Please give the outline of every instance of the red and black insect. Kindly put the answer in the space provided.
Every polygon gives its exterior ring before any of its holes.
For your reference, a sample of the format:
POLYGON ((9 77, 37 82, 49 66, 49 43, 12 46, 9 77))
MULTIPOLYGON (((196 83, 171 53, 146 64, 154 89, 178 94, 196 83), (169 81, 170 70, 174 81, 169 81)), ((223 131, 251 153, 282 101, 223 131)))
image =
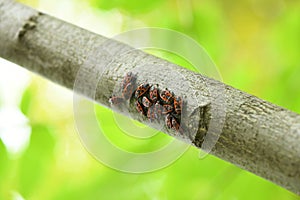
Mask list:
POLYGON ((157 101, 154 106, 156 114, 158 119, 162 116, 163 112, 163 106, 159 104, 161 103, 158 101, 157 101))
POLYGON ((143 106, 144 106, 148 108, 152 105, 152 102, 145 96, 143 96, 142 101, 143 106))
POLYGON ((171 104, 173 101, 174 96, 173 92, 169 91, 167 88, 160 93, 160 98, 167 104, 171 104))
POLYGON ((147 115, 148 119, 152 122, 157 119, 157 114, 155 110, 155 105, 154 105, 148 108, 148 110, 147 115))
POLYGON ((159 91, 158 88, 154 85, 152 85, 149 91, 149 96, 150 100, 154 103, 158 100, 159 96, 158 98, 159 93, 158 95, 159 91))
POLYGON ((173 118, 171 114, 167 114, 165 118, 165 123, 168 129, 169 127, 169 129, 172 128, 172 118, 173 118))
POLYGON ((181 130, 180 124, 174 116, 172 119, 172 123, 171 121, 172 125, 172 130, 173 128, 176 132, 177 131, 181 130))
POLYGON ((124 103, 124 98, 113 95, 114 96, 110 97, 109 102, 111 105, 119 105, 123 103, 124 103))
POLYGON ((169 129, 172 129, 178 132, 182 133, 181 118, 182 109, 183 105, 183 99, 179 96, 175 96, 173 92, 166 88, 165 90, 161 91, 159 90, 158 85, 150 85, 148 82, 140 84, 137 88, 136 80, 137 82, 137 76, 131 72, 128 72, 124 77, 122 84, 122 97, 114 96, 110 97, 109 101, 111 105, 119 105, 126 102, 129 99, 133 98, 135 105, 137 111, 148 118, 152 122, 156 120, 160 121, 160 120, 164 119, 166 127, 169 129))
POLYGON ((145 111, 143 107, 139 102, 140 101, 135 101, 135 106, 138 112, 142 114, 143 115, 145 115, 145 111))
POLYGON ((125 100, 127 100, 131 97, 134 92, 134 87, 136 86, 132 83, 128 83, 123 90, 122 95, 125 100))
POLYGON ((174 108, 176 113, 180 115, 182 110, 182 106, 183 102, 182 103, 182 98, 178 96, 179 97, 175 97, 174 100, 174 108))
POLYGON ((140 85, 139 85, 136 90, 135 94, 135 98, 137 98, 137 99, 143 95, 149 90, 150 86, 148 83, 144 83, 140 85))
POLYGON ((163 107, 157 102, 158 103, 154 104, 150 107, 149 108, 147 114, 148 119, 152 122, 152 121, 161 119, 162 115, 163 107))
POLYGON ((173 105, 168 104, 164 104, 166 105, 163 105, 163 109, 162 113, 164 114, 168 114, 173 112, 174 108, 173 105))
POLYGON ((124 77, 123 81, 122 82, 122 89, 126 89, 124 88, 130 83, 133 85, 135 85, 137 77, 136 76, 136 75, 131 72, 128 72, 124 77))

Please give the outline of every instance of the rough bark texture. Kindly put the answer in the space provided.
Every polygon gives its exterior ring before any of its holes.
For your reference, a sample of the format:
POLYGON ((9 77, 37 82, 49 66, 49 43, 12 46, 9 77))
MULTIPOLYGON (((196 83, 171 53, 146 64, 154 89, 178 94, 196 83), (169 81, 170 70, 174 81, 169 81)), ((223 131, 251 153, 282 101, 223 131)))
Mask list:
MULTIPOLYGON (((269 180, 295 193, 300 194, 300 116, 297 114, 250 95, 214 80, 187 70, 161 59, 130 47, 124 44, 87 31, 17 3, 7 0, 0 0, 0 56, 24 67, 72 90, 76 81, 76 91, 88 97, 105 106, 109 106, 108 101, 109 97, 120 92, 119 85, 125 73, 130 71, 138 73, 138 83, 148 82, 172 89, 178 95, 183 96, 186 103, 183 115, 183 123, 186 127, 184 135, 164 128, 164 132, 209 151, 209 146, 216 143, 210 153, 269 180)), ((133 113, 132 117, 146 124, 146 119, 139 115, 134 109, 131 103, 122 108, 126 112, 133 113)))

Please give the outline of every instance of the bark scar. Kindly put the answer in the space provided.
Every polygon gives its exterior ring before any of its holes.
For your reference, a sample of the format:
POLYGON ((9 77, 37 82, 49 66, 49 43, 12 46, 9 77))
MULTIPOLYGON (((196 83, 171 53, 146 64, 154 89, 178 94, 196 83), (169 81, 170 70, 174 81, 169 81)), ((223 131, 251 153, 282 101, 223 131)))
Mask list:
POLYGON ((38 14, 32 16, 27 20, 26 20, 24 24, 18 33, 18 38, 21 40, 25 35, 28 31, 35 29, 38 22, 38 18, 44 14, 40 12, 36 13, 38 14))
POLYGON ((192 142, 195 146, 201 148, 202 144, 207 133, 211 117, 209 116, 211 116, 210 112, 211 108, 211 104, 207 104, 207 105, 199 107, 199 108, 195 110, 195 111, 199 112, 200 118, 200 120, 198 130, 195 137, 194 138, 192 142))

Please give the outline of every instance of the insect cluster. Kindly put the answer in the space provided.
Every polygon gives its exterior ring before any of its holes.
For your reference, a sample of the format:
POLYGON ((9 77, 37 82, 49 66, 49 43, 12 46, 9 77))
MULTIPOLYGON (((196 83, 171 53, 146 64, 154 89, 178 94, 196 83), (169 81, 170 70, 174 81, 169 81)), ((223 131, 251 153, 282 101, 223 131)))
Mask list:
POLYGON ((125 102, 126 100, 133 99, 136 108, 138 112, 145 116, 152 122, 157 121, 164 120, 166 126, 170 129, 174 129, 175 131, 182 132, 181 124, 181 114, 183 102, 181 96, 175 96, 175 94, 168 89, 160 90, 157 85, 152 85, 148 83, 143 83, 137 86, 136 82, 137 78, 136 75, 129 71, 125 76, 123 80, 121 85, 122 91, 122 97, 112 96, 108 101, 113 105, 119 105, 125 102))

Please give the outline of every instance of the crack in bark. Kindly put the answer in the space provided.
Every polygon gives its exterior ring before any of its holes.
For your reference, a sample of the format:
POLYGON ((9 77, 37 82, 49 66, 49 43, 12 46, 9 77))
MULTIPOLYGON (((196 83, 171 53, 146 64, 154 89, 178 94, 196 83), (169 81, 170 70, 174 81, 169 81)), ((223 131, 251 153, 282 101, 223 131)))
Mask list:
POLYGON ((210 111, 211 109, 211 104, 207 104, 207 105, 197 108, 194 112, 199 112, 200 119, 198 128, 196 136, 194 138, 192 143, 197 147, 201 148, 202 145, 205 139, 206 135, 208 131, 210 121, 211 117, 210 111))
POLYGON ((22 40, 22 39, 28 31, 32 30, 36 28, 38 22, 38 18, 44 14, 40 12, 36 13, 38 14, 32 16, 27 20, 26 21, 23 26, 20 30, 18 34, 18 39, 21 40, 22 40))

